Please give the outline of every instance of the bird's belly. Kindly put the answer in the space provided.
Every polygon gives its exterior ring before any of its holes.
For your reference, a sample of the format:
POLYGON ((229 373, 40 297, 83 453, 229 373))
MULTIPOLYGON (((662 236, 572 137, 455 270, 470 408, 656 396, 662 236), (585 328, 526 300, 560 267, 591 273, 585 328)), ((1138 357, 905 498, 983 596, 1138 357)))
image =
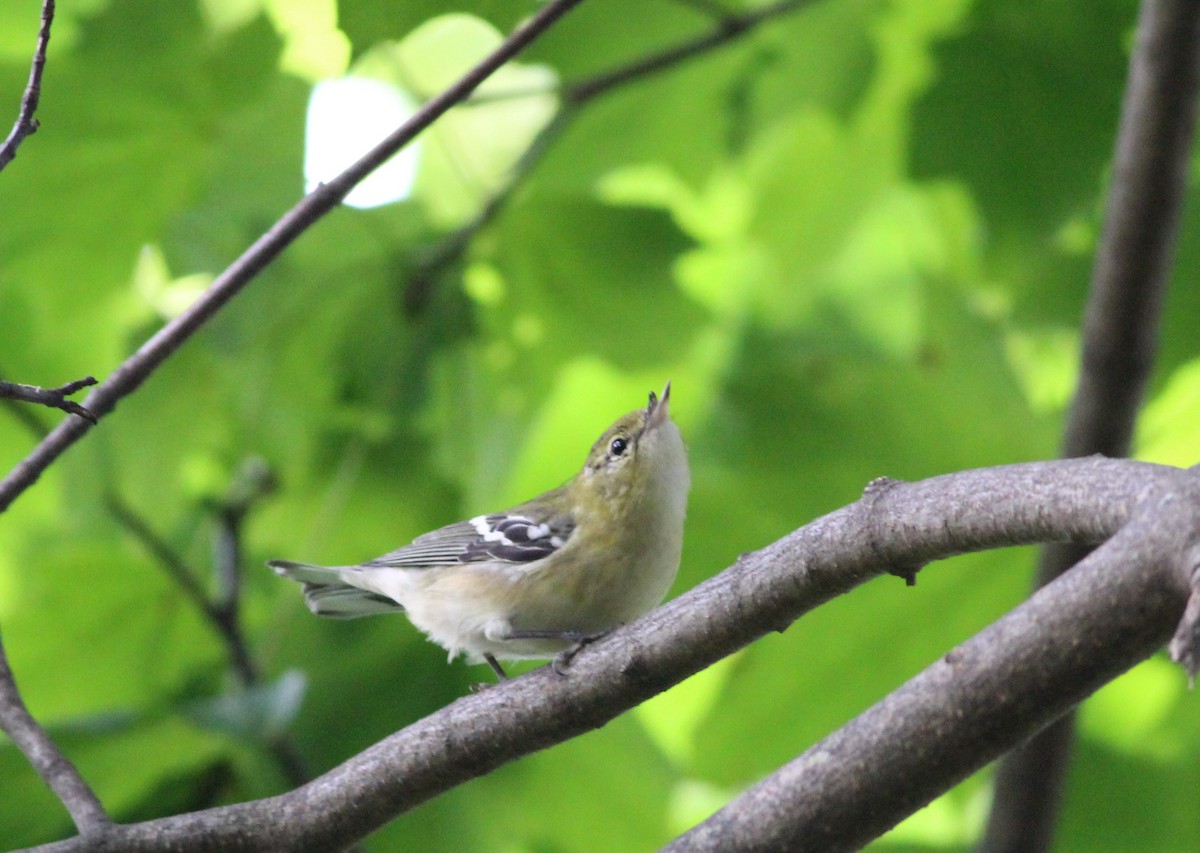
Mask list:
POLYGON ((386 593, 402 603, 411 622, 431 640, 449 650, 452 657, 463 651, 471 661, 478 662, 486 652, 503 659, 545 659, 572 645, 572 640, 545 638, 512 638, 511 632, 557 632, 583 634, 600 633, 637 618, 658 604, 673 581, 678 564, 678 550, 652 551, 653 557, 635 562, 623 557, 598 562, 586 560, 566 547, 554 558, 523 566, 508 564, 480 563, 442 569, 402 570, 404 580, 386 593))
POLYGON ((622 556, 602 561, 588 561, 569 555, 563 560, 540 569, 526 580, 527 587, 517 599, 511 618, 513 627, 520 630, 551 628, 587 633, 595 633, 613 628, 646 613, 661 601, 674 579, 679 558, 668 550, 638 561, 622 556))

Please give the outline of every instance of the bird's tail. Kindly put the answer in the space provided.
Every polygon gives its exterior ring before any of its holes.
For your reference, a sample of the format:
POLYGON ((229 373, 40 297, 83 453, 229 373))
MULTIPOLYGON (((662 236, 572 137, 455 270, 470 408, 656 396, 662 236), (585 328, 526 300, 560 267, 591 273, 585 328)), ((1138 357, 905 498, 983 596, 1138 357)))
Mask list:
POLYGON ((284 560, 271 560, 266 564, 281 576, 302 583, 307 607, 316 615, 331 618, 352 618, 404 610, 400 604, 388 597, 345 583, 342 579, 342 567, 326 567, 284 560))

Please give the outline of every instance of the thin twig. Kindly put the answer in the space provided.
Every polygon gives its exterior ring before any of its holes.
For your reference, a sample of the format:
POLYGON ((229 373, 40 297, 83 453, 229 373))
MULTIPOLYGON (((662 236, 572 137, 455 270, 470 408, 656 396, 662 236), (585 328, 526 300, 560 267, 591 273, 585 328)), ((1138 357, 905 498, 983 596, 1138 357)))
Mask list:
POLYGON ((93 424, 98 423, 95 414, 82 405, 66 399, 66 397, 84 388, 98 384, 93 377, 88 376, 56 388, 46 388, 39 386, 8 382, 0 379, 0 398, 39 404, 51 408, 56 408, 83 418, 93 424))
MULTIPOLYGON (((1200 91, 1200 5, 1192 0, 1145 0, 1142 5, 1124 98, 1114 160, 1114 172, 1084 320, 1081 373, 1064 438, 1063 456, 1128 456, 1137 414, 1156 353, 1160 313, 1177 242, 1200 91)), ((1073 714, 1067 715, 1001 762, 997 772, 992 811, 980 850, 989 853, 1035 853, 1050 850, 1074 737, 1073 714)), ((1065 544, 1048 546, 1042 550, 1034 586, 1045 586, 1086 556, 1088 549, 1065 544)))
MULTIPOLYGON (((209 602, 208 613, 215 628, 224 639, 230 654, 233 668, 244 688, 255 688, 263 683, 261 667, 253 656, 242 629, 241 606, 242 579, 244 572, 242 533, 244 522, 256 502, 273 490, 275 482, 263 460, 249 460, 238 474, 228 496, 212 510, 218 526, 213 545, 214 568, 218 581, 218 600, 209 602)), ((266 747, 284 776, 292 786, 298 786, 310 780, 312 775, 298 748, 289 735, 282 733, 266 741, 266 747)))
MULTIPOLYGON (((455 105, 467 98, 480 84, 583 0, 551 0, 507 37, 500 46, 435 98, 428 101, 401 127, 336 178, 307 195, 214 280, 213 284, 183 313, 165 325, 126 360, 85 400, 87 406, 97 417, 109 413, 121 399, 136 390, 158 367, 284 250, 317 221, 336 208, 353 187, 455 105)), ((86 431, 78 420, 70 420, 61 424, 0 482, 0 513, 7 509, 62 453, 82 437, 86 431)))
MULTIPOLYGON (((591 77, 565 85, 561 90, 563 105, 555 117, 538 132, 511 170, 504 185, 491 196, 476 216, 465 225, 447 234, 430 249, 412 274, 404 296, 405 309, 412 316, 429 302, 438 277, 461 258, 475 236, 497 218, 517 191, 528 179, 555 141, 570 125, 587 104, 619 87, 631 84, 696 58, 746 35, 767 22, 812 4, 815 0, 782 0, 741 15, 727 12, 719 16, 719 22, 708 32, 591 77)), ((541 89, 478 94, 463 104, 469 106, 552 92, 541 89)))
MULTIPOLYGON (((229 656, 231 669, 241 685, 247 688, 262 684, 261 669, 251 652, 241 627, 239 606, 236 600, 231 604, 227 593, 221 605, 214 604, 197 579, 198 573, 191 568, 179 553, 154 531, 146 520, 115 494, 109 494, 105 503, 111 516, 153 556, 220 637, 229 656)), ((272 756, 285 779, 295 787, 313 778, 296 745, 288 735, 282 734, 268 739, 264 747, 272 756)), ((42 439, 47 433, 45 426, 22 407, 12 404, 15 413, 36 438, 42 439)), ((215 549, 219 561, 222 553, 229 553, 228 545, 219 545, 215 549)), ((218 534, 218 540, 227 540, 229 532, 224 530, 218 534)), ((225 565, 218 573, 227 577, 231 570, 225 565)), ((233 547, 232 553, 240 555, 240 547, 233 547)), ((241 503, 242 515, 249 506, 241 503)))
POLYGON ((23 94, 17 119, 9 135, 0 147, 0 172, 16 157, 17 149, 24 140, 37 131, 39 124, 34 116, 40 99, 42 77, 44 69, 51 25, 55 10, 55 0, 43 0, 39 35, 32 62, 28 84, 23 94))
MULTIPOLYGON (((109 493, 105 501, 107 510, 117 523, 122 527, 151 554, 189 600, 214 628, 225 644, 230 657, 232 667, 240 682, 247 687, 259 681, 259 669, 252 659, 237 622, 237 608, 215 605, 198 580, 198 573, 190 567, 181 555, 153 530, 149 523, 116 493, 109 493)), ((26 419, 22 421, 37 438, 44 438, 48 432, 39 421, 26 419)))
POLYGON ((717 0, 675 0, 676 3, 687 6, 697 11, 714 18, 721 19, 729 17, 733 15, 730 9, 726 8, 717 0))
POLYGON ((189 600, 195 606, 212 622, 213 608, 195 573, 182 557, 163 539, 151 529, 150 525, 117 494, 109 493, 106 502, 108 510, 115 520, 143 546, 158 562, 189 600))
POLYGON ((403 301, 405 312, 410 316, 416 316, 429 303, 442 273, 460 260, 474 238, 496 218, 536 167, 559 134, 571 121, 574 114, 573 110, 562 109, 537 134, 512 168, 504 185, 491 196, 472 220, 446 235, 432 246, 419 261, 415 269, 409 276, 409 282, 404 292, 403 301))
POLYGON ((80 834, 85 837, 99 829, 109 826, 111 822, 99 800, 75 767, 63 754, 47 733, 30 714, 19 693, 0 637, 0 727, 26 757, 35 770, 64 804, 80 834))
MULTIPOLYGON (((242 629, 238 597, 223 590, 221 603, 215 602, 204 590, 197 578, 199 573, 188 565, 185 559, 150 527, 149 523, 115 494, 108 497, 109 510, 117 521, 145 548, 176 583, 221 639, 228 655, 232 671, 242 688, 255 688, 263 683, 261 669, 254 657, 242 629)), ((267 740, 266 747, 291 785, 300 785, 312 778, 295 744, 285 734, 267 740)), ((236 536, 248 505, 244 505, 234 531, 227 529, 228 514, 217 513, 219 529, 215 537, 216 561, 227 560, 231 554, 240 560, 241 545, 229 545, 229 536, 236 536)), ((218 576, 241 575, 240 566, 217 565, 218 576)))
POLYGON ((233 666, 243 686, 252 687, 262 683, 261 669, 251 655, 241 627, 241 593, 243 570, 242 527, 255 503, 273 490, 273 480, 264 462, 253 458, 241 466, 226 497, 208 507, 217 525, 213 540, 213 567, 217 582, 217 594, 208 599, 210 619, 229 647, 233 666))
POLYGON ((710 32, 607 72, 568 86, 563 99, 578 106, 615 88, 674 67, 733 41, 766 22, 813 4, 814 0, 781 0, 775 3, 738 15, 731 14, 721 17, 710 32))

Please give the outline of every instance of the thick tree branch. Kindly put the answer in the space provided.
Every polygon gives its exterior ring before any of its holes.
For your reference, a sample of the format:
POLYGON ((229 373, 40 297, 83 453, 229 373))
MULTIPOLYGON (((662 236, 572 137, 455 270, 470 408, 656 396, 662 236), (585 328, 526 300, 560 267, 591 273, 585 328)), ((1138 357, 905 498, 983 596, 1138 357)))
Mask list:
MULTIPOLYGON (((488 77, 583 0, 551 0, 521 25, 499 47, 440 94, 426 102, 407 122, 335 179, 318 187, 288 212, 231 265, 188 310, 168 323, 111 373, 84 402, 98 418, 113 410, 121 399, 134 391, 174 352, 287 247, 317 221, 334 209, 354 186, 412 140, 449 109, 464 100, 488 77)), ((0 513, 34 482, 49 465, 86 433, 88 426, 78 419, 71 419, 52 431, 0 484, 0 513)))
POLYGON ((1064 456, 1096 454, 1127 456, 1139 405, 1155 358, 1161 307, 1172 265, 1187 187, 1200 83, 1200 5, 1188 0, 1143 0, 1116 144, 1112 181, 1084 320, 1082 369, 1064 440, 1064 456))
POLYGON ((87 838, 110 823, 101 803, 74 766, 61 752, 47 733, 30 714, 19 693, 0 638, 0 727, 23 753, 40 776, 64 804, 82 838, 87 838))
POLYGON ((1171 632, 1185 598, 1184 557, 1200 540, 1200 474, 1194 473, 1146 497, 1127 526, 1079 565, 993 625, 949 653, 872 708, 801 755, 665 849, 675 851, 785 851, 807 849, 828 852, 856 850, 1095 691, 1099 687, 1158 650, 1171 632))
MULTIPOLYGON (((952 715, 904 748, 958 754, 965 739, 978 734, 974 711, 990 702, 998 708, 988 719, 1005 733, 987 743, 997 750, 1024 737, 1044 721, 1032 707, 1062 708, 1146 654, 1171 631, 1184 606, 1186 585, 1177 568, 1156 559, 1178 548, 1185 515, 1195 539, 1200 492, 1194 475, 1167 467, 1092 458, 965 472, 910 484, 889 481, 856 504, 823 517, 760 551, 745 555, 723 573, 589 647, 575 659, 565 679, 546 666, 487 691, 464 698, 388 738, 299 789, 277 797, 111 829, 101 841, 75 839, 46 846, 46 850, 147 850, 202 843, 205 849, 328 849, 360 837, 427 799, 516 758, 592 729, 772 630, 785 630, 798 616, 896 566, 915 567, 934 559, 995 546, 1066 540, 1096 543, 1151 512, 1163 527, 1162 542, 1142 541, 1142 523, 1134 524, 1142 551, 1130 555, 1123 544, 1110 549, 1122 559, 1135 559, 1143 571, 1126 571, 1108 558, 1096 560, 1099 586, 1093 589, 1069 575, 1025 606, 1065 615, 1045 623, 1023 611, 1000 624, 1005 655, 979 655, 976 640, 952 657, 955 676, 987 687, 986 700, 971 693, 970 714, 952 715), (1041 681, 1025 656, 1029 648, 1044 649, 1063 665, 1041 681), (996 691, 1017 666, 1022 674, 1008 701, 995 702, 996 691), (1068 613, 1077 618, 1069 627, 1084 634, 1060 633, 1068 613)), ((903 783, 873 799, 851 798, 861 811, 844 817, 855 826, 876 812, 897 818, 914 798, 903 783)), ((931 760, 919 787, 923 798, 954 783, 963 768, 931 760)), ((865 780, 882 768, 850 761, 865 780)))
POLYGON ((85 407, 66 398, 82 389, 96 384, 96 380, 91 376, 65 384, 56 388, 46 388, 38 386, 15 383, 0 380, 0 398, 38 404, 52 408, 56 408, 81 417, 93 424, 97 423, 95 415, 85 407))
MULTIPOLYGON (((1099 453, 1110 456, 1128 456, 1139 405, 1155 358, 1160 313, 1174 254, 1187 184, 1187 169, 1193 141, 1200 81, 1200 5, 1190 0, 1146 0, 1142 3, 1116 144, 1114 172, 1083 325, 1083 350, 1079 384, 1069 415, 1062 455, 1070 457, 1099 453)), ((1050 727, 1002 762, 997 772, 993 807, 981 849, 987 853, 1035 853, 1050 850, 1073 740, 1073 714, 1050 727)), ((1086 555, 1086 547, 1055 545, 1043 549, 1034 585, 1039 587, 1051 582, 1086 555)))
POLYGON ((0 147, 0 172, 15 158, 18 148, 24 139, 36 132, 39 125, 34 116, 40 99, 42 77, 46 59, 46 54, 55 7, 55 0, 43 0, 40 30, 31 66, 29 80, 22 97, 18 116, 9 135, 0 147))

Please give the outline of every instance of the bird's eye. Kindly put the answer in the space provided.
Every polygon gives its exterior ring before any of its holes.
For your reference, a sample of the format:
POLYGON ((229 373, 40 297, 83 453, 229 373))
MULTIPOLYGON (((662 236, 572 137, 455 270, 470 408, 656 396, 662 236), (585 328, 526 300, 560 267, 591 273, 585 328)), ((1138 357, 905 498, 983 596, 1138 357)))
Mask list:
POLYGON ((621 456, 626 450, 628 446, 628 441, 623 437, 619 437, 612 440, 609 450, 611 455, 615 457, 621 456))

